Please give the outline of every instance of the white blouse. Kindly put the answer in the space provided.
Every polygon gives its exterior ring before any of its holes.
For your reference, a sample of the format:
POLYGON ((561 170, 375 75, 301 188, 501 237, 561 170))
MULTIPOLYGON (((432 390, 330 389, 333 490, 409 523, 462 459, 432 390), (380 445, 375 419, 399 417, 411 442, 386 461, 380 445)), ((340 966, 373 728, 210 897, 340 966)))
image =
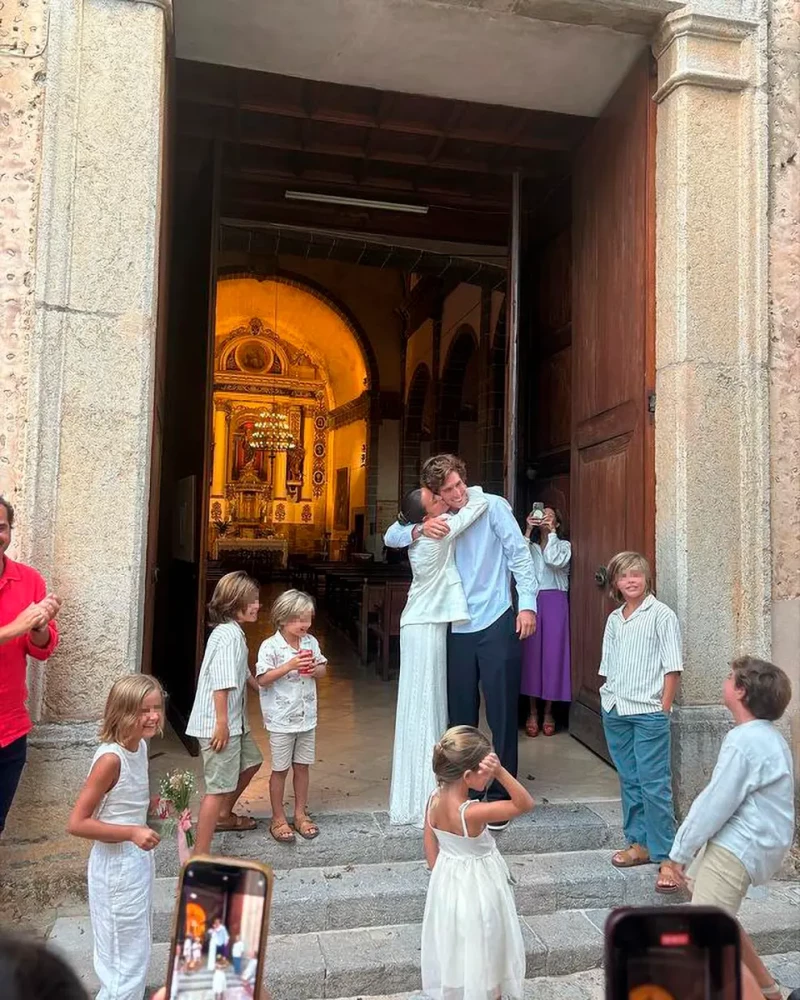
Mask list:
POLYGON ((569 541, 559 538, 555 532, 551 532, 544 549, 536 542, 530 541, 529 544, 540 591, 553 590, 567 592, 569 588, 569 568, 571 557, 571 545, 569 541))

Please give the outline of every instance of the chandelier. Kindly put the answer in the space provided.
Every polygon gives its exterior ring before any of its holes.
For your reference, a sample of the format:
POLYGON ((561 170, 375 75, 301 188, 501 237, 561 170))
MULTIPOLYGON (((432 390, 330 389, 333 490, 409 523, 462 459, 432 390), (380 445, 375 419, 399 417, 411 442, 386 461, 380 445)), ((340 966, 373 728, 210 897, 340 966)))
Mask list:
POLYGON ((255 421, 249 439, 250 446, 257 450, 273 453, 286 452, 294 450, 296 446, 294 437, 290 430, 286 414, 273 410, 262 410, 255 421))

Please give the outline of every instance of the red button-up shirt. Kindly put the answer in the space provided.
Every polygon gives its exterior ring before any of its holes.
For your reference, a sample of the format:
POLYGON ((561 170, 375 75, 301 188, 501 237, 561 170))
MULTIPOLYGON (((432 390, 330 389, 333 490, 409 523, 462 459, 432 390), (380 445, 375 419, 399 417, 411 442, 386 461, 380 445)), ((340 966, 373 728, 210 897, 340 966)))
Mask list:
MULTIPOLYGON (((48 624, 49 640, 45 646, 38 646, 32 643, 29 632, 0 646, 0 749, 29 733, 32 724, 26 707, 28 694, 26 681, 27 655, 39 660, 46 660, 58 645, 58 631, 55 620, 48 624)), ((45 582, 39 573, 29 566, 15 562, 5 555, 4 566, 0 580, 0 625, 9 625, 29 604, 41 601, 47 594, 45 582)))

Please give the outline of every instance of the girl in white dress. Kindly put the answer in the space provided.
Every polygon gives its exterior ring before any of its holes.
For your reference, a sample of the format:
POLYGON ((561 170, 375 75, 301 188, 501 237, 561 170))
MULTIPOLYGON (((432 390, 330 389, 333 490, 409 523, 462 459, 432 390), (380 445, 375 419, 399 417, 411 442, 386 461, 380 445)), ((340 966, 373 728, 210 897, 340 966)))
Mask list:
POLYGON ((506 821, 530 811, 535 803, 525 788, 502 767, 486 736, 473 727, 460 726, 449 729, 434 748, 433 767, 439 786, 428 806, 424 838, 426 860, 432 871, 423 919, 421 960, 423 992, 433 1000, 496 1000, 522 997, 526 963, 524 945, 516 911, 509 871, 486 824, 506 821), (487 802, 469 799, 470 790, 482 793, 493 779, 498 781, 511 796, 510 800, 487 802))
POLYGON ((162 732, 164 696, 159 682, 150 675, 128 675, 115 683, 107 699, 100 735, 101 743, 94 756, 91 770, 71 813, 68 829, 71 834, 94 841, 88 864, 88 896, 94 943, 94 966, 101 985, 97 1000, 143 1000, 151 948, 151 903, 154 873, 153 851, 160 837, 145 824, 150 798, 149 788, 147 740, 162 732))
MULTIPOLYGON (((407 550, 414 577, 400 622, 400 671, 390 797, 390 823, 423 826, 427 801, 436 784, 431 766, 431 751, 447 727, 447 631, 449 623, 469 621, 467 602, 454 557, 454 540, 486 512, 488 504, 480 487, 471 487, 467 504, 448 518, 449 535, 439 541, 420 534, 407 550)), ((447 515, 447 504, 425 487, 409 492, 403 500, 401 520, 420 526, 426 518, 447 515)))

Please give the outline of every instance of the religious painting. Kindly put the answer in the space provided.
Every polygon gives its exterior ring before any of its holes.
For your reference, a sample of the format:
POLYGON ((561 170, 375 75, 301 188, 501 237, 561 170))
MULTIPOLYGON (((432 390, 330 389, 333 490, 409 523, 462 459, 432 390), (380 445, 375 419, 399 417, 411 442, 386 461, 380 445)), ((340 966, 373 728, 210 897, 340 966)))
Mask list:
POLYGON ((253 338, 242 341, 236 348, 235 357, 238 367, 243 371, 254 374, 266 372, 272 365, 273 355, 271 348, 258 339, 253 338))
POLYGON ((349 468, 345 467, 336 470, 334 502, 334 531, 349 531, 349 468))

